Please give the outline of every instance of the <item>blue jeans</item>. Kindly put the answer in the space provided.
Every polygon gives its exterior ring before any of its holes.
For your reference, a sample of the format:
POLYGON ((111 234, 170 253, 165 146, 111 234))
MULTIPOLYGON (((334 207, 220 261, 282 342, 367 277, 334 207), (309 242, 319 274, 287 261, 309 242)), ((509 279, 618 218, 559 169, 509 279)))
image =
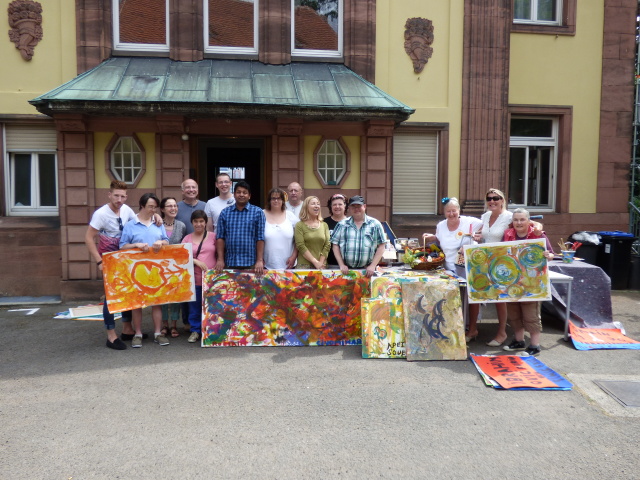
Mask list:
POLYGON ((199 333, 201 332, 202 316, 202 286, 195 285, 196 295, 196 300, 192 302, 189 302, 189 317, 190 331, 199 333))
MULTIPOLYGON (((115 322, 114 315, 110 313, 108 309, 106 299, 103 305, 103 317, 106 330, 111 330, 115 329, 115 322)), ((131 322, 131 311, 126 311, 122 313, 122 322, 131 322)))

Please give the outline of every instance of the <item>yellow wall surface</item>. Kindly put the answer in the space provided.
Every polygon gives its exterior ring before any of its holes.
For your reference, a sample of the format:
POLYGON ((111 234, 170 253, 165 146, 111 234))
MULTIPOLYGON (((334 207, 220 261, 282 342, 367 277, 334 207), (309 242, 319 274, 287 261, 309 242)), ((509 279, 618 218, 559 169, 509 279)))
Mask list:
MULTIPOLYGON (((114 134, 110 132, 94 132, 94 157, 95 179, 96 188, 109 188, 111 180, 106 172, 105 159, 105 151, 114 134)), ((147 189, 151 191, 156 190, 156 172, 155 149, 155 133, 135 133, 145 151, 146 161, 146 172, 136 188, 141 189, 147 189)))
POLYGON ((37 114, 36 109, 30 105, 28 101, 47 92, 76 77, 75 1, 55 0, 39 1, 43 8, 42 18, 43 39, 36 45, 34 55, 30 61, 24 60, 13 42, 9 41, 8 32, 7 10, 10 0, 0 1, 0 11, 3 17, 2 41, 0 41, 0 55, 2 75, 0 75, 0 114, 37 114))
POLYGON ((460 149, 462 93, 463 28, 464 18, 464 0, 376 0, 376 85, 389 94, 416 110, 407 122, 440 122, 449 124, 448 196, 459 196, 460 149), (420 74, 414 73, 412 61, 404 50, 404 34, 406 19, 420 16, 432 21, 434 28, 433 54, 420 74))
MULTIPOLYGON (((322 136, 310 135, 304 137, 304 189, 321 189, 323 188, 314 173, 313 154, 322 139, 322 136)), ((350 152, 351 165, 350 166, 350 173, 341 188, 346 189, 360 189, 360 137, 356 136, 344 136, 340 138, 346 145, 350 152)))
POLYGON ((511 34, 509 104, 573 106, 570 191, 570 212, 575 213, 590 213, 596 210, 597 167, 598 161, 600 114, 604 0, 591 0, 587 2, 578 2, 576 36, 511 34))

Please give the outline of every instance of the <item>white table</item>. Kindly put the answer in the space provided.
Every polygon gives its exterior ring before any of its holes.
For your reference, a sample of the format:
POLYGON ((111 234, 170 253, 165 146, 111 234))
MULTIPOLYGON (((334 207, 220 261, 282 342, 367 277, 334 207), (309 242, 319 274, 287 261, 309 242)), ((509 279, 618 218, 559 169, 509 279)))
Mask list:
POLYGON ((567 341, 569 340, 569 327, 570 317, 571 295, 571 288, 573 280, 573 277, 552 271, 548 270, 549 279, 552 284, 567 284, 567 289, 564 300, 566 308, 565 317, 564 340, 567 341))

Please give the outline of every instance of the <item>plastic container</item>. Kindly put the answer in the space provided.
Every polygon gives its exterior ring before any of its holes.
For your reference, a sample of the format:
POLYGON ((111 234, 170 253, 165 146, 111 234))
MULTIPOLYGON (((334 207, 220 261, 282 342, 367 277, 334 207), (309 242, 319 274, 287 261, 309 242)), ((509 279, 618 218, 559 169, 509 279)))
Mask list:
POLYGON ((623 290, 628 288, 631 265, 631 248, 635 238, 632 234, 619 231, 600 231, 599 234, 601 238, 601 243, 599 252, 597 265, 603 269, 611 279, 611 290, 623 290))

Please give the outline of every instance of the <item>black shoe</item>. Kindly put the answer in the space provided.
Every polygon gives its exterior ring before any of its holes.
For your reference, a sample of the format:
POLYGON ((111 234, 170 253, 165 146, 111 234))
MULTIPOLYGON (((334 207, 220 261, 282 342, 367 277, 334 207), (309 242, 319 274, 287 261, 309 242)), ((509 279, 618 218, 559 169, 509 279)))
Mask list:
POLYGON ((520 341, 514 340, 508 345, 503 347, 503 350, 508 351, 523 351, 526 349, 526 345, 524 341, 520 341))
MULTIPOLYGON (((122 333, 120 337, 120 339, 124 341, 128 341, 132 340, 135 335, 136 334, 128 334, 122 333)), ((143 339, 147 339, 149 334, 143 333, 142 336, 143 339)))
POLYGON ((116 350, 124 350, 127 348, 125 343, 123 343, 123 341, 118 338, 117 338, 112 342, 107 339, 106 346, 109 348, 116 350))
POLYGON ((537 356, 541 353, 541 349, 540 346, 531 346, 527 347, 525 351, 520 354, 522 356, 537 356))

